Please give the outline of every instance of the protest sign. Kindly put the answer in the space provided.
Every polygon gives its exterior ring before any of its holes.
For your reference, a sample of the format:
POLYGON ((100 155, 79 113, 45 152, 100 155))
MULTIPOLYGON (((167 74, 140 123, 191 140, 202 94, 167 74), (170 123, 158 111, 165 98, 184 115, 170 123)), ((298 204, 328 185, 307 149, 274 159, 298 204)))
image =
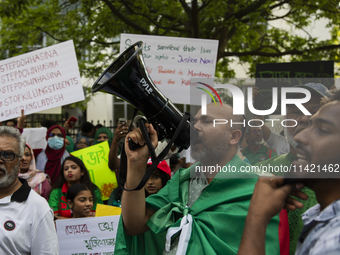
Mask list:
POLYGON ((28 53, 4 60, 0 61, 0 121, 11 119, 20 116, 22 109, 26 115, 56 107, 73 103, 79 101, 84 100, 84 95, 81 83, 79 72, 73 41, 65 42, 28 53))
POLYGON ((41 127, 39 128, 27 128, 23 129, 23 131, 22 136, 23 134, 26 138, 26 143, 28 143, 31 147, 33 149, 45 149, 47 145, 46 136, 47 132, 47 128, 45 127, 41 127))
POLYGON ((121 34, 120 49, 121 53, 131 45, 139 41, 143 41, 143 46, 142 51, 147 70, 154 83, 163 94, 175 103, 190 104, 190 87, 197 85, 190 82, 190 78, 214 78, 217 59, 218 44, 218 40, 209 40, 186 38, 159 36, 153 36, 126 34, 121 34))
POLYGON ((113 189, 117 187, 117 181, 115 173, 110 170, 108 166, 109 146, 107 141, 101 143, 79 150, 75 151, 70 154, 81 159, 85 165, 89 172, 92 182, 96 184, 101 191, 102 199, 103 201, 108 199, 113 189))
POLYGON ((80 218, 61 220, 56 220, 56 226, 58 238, 60 253, 62 255, 92 255, 96 254, 107 255, 113 255, 116 241, 116 235, 120 216, 108 216, 104 217, 96 217, 80 218))
POLYGON ((272 88, 277 87, 279 92, 277 109, 273 114, 279 114, 281 107, 281 96, 280 92, 282 87, 290 87, 297 85, 305 84, 309 82, 320 83, 329 88, 334 85, 334 61, 312 61, 308 62, 273 63, 261 64, 256 64, 256 79, 255 86, 259 88, 259 93, 254 98, 254 107, 259 110, 265 110, 271 108, 272 104, 272 88))

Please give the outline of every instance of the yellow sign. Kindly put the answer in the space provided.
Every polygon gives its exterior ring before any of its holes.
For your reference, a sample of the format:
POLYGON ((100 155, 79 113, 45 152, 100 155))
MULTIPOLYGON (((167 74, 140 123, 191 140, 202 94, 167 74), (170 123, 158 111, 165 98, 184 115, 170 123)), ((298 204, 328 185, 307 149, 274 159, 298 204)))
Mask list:
POLYGON ((95 217, 110 216, 116 215, 120 215, 121 213, 121 209, 120 207, 105 205, 101 204, 97 204, 95 217))
POLYGON ((89 172, 92 182, 97 185, 101 192, 102 200, 108 200, 111 193, 117 186, 117 181, 115 173, 110 170, 108 166, 109 146, 107 141, 101 143, 79 150, 75 151, 70 154, 81 159, 85 165, 89 172))

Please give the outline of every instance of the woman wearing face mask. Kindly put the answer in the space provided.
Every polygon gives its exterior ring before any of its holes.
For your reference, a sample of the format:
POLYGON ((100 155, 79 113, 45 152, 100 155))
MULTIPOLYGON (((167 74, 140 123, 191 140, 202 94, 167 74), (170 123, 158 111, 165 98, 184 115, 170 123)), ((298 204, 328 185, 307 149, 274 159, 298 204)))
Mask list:
POLYGON ((48 202, 50 207, 53 209, 54 213, 55 219, 71 218, 71 211, 69 206, 67 202, 66 195, 70 187, 74 185, 79 183, 84 184, 90 189, 93 194, 94 201, 92 209, 92 213, 94 213, 96 208, 97 203, 102 204, 101 195, 99 188, 91 181, 89 173, 81 159, 69 155, 61 165, 59 178, 53 187, 54 188, 52 191, 48 202))
POLYGON ((30 187, 47 200, 52 189, 51 185, 51 181, 48 175, 43 172, 39 170, 35 169, 35 160, 33 151, 30 146, 26 144, 23 157, 22 157, 20 162, 19 177, 27 180, 28 183, 30 187))
POLYGON ((105 127, 101 127, 96 131, 95 136, 94 144, 97 144, 104 141, 108 141, 109 142, 109 146, 111 145, 113 137, 113 134, 110 129, 109 129, 105 127))
POLYGON ((66 198, 68 205, 72 212, 72 218, 88 217, 92 217, 93 215, 91 210, 93 206, 93 195, 89 188, 85 186, 85 184, 79 183, 70 187, 67 192, 66 197, 66 198))
POLYGON ((57 125, 53 125, 48 129, 46 137, 47 145, 46 149, 41 152, 37 157, 37 169, 39 169, 46 173, 50 176, 53 185, 56 181, 59 174, 60 166, 64 160, 70 154, 66 150, 64 141, 66 137, 65 131, 61 126, 57 125))

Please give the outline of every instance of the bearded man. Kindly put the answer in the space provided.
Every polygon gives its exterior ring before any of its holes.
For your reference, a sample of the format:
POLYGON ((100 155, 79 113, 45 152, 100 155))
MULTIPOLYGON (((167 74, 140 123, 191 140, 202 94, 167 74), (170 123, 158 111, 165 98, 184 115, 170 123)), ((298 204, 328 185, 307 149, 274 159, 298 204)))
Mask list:
MULTIPOLYGON (((250 166, 242 161, 237 154, 244 135, 244 116, 233 116, 233 109, 228 105, 222 105, 208 104, 206 115, 199 111, 194 118, 192 124, 197 134, 191 141, 191 151, 192 157, 199 161, 189 168, 177 171, 167 185, 157 193, 145 198, 145 190, 124 191, 122 197, 122 220, 124 224, 124 233, 117 236, 115 254, 236 254, 239 246, 246 215, 256 180, 258 176, 251 173, 240 173, 240 168, 250 166), (129 237, 141 234, 148 231, 153 233, 152 237, 141 241, 134 245, 129 241, 129 237), (214 125, 214 119, 225 119, 229 120, 230 125, 214 125), (236 169, 235 173, 227 170, 232 168, 236 169)), ((144 174, 149 156, 149 152, 146 146, 133 151, 129 150, 128 141, 130 137, 134 143, 144 145, 145 141, 139 129, 137 129, 127 135, 125 142, 125 148, 127 159, 127 175, 125 189, 133 189, 138 185, 144 174)), ((268 254, 280 254, 278 227, 279 221, 278 215, 270 221, 266 236, 266 250, 268 254)), ((158 145, 157 133, 151 124, 146 124, 153 146, 158 145)))
POLYGON ((25 138, 20 134, 18 130, 11 127, 0 127, 0 222, 0 234, 2 238, 0 245, 0 254, 15 254, 19 255, 26 254, 59 254, 59 246, 53 219, 53 213, 46 200, 30 188, 26 180, 18 178, 20 159, 23 155, 25 146, 25 138))

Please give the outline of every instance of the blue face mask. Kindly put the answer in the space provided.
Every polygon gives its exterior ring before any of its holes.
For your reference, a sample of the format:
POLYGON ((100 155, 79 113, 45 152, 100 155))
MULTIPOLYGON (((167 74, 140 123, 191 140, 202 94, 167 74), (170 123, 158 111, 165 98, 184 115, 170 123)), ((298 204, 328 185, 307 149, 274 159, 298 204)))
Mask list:
POLYGON ((50 138, 48 139, 48 143, 49 147, 55 150, 57 150, 61 149, 64 145, 64 139, 56 136, 52 138, 50 138))

